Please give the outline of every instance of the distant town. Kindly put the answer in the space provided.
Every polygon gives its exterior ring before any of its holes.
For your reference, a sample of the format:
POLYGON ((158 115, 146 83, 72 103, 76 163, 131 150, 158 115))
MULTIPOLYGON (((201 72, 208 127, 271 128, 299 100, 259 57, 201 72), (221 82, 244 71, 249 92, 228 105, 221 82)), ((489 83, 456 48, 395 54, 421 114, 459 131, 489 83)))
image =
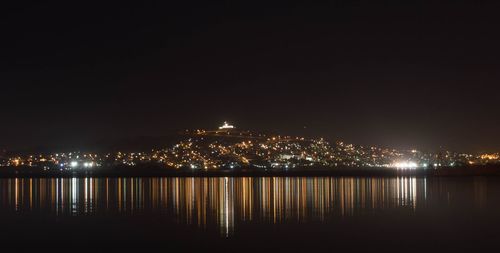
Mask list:
POLYGON ((184 170, 207 171, 249 169, 257 170, 307 168, 391 168, 399 170, 434 169, 483 165, 500 164, 500 153, 480 154, 459 153, 448 151, 443 151, 436 153, 428 153, 417 150, 400 150, 376 147, 371 147, 349 144, 340 141, 332 143, 320 138, 315 139, 293 136, 269 135, 241 130, 226 122, 215 130, 187 130, 182 133, 183 139, 171 147, 143 152, 115 152, 111 153, 73 152, 6 156, 0 157, 0 166, 12 168, 27 167, 42 171, 63 171, 96 170, 113 167, 134 167, 142 165, 153 165, 162 167, 166 170, 184 170))

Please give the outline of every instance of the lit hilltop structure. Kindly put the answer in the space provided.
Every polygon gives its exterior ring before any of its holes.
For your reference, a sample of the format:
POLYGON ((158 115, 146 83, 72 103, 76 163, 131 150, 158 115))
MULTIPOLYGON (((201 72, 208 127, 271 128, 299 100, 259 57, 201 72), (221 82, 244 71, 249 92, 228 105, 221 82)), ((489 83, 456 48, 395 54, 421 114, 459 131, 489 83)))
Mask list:
POLYGON ((189 136, 198 137, 203 137, 201 136, 209 137, 236 138, 251 138, 249 139, 258 138, 264 138, 267 136, 264 134, 257 133, 246 130, 238 129, 233 125, 225 121, 222 125, 215 129, 209 130, 198 129, 194 131, 187 130, 182 133, 189 136))
POLYGON ((226 122, 225 121, 223 125, 219 127, 219 130, 231 130, 236 128, 234 126, 229 124, 226 122))

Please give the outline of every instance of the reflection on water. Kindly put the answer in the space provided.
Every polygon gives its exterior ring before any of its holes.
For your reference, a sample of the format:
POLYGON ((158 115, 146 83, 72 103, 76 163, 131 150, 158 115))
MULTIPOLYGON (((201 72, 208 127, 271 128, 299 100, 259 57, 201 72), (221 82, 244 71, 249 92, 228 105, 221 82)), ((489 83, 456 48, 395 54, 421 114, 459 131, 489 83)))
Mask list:
MULTIPOLYGON (((413 212, 426 206, 430 197, 440 201, 449 202, 452 197, 448 188, 442 190, 443 184, 436 182, 429 186, 426 178, 332 178, 328 177, 294 178, 281 177, 245 178, 195 178, 62 178, 42 179, 32 178, 0 179, 0 207, 3 212, 27 213, 32 212, 61 216, 70 216, 110 214, 133 215, 134 213, 151 212, 170 216, 177 221, 184 224, 193 224, 202 228, 217 226, 224 237, 234 233, 239 223, 246 222, 272 223, 324 221, 329 218, 358 215, 371 211, 398 208, 413 212)), ((480 207, 485 205, 486 182, 474 181, 474 195, 476 203, 480 207)))

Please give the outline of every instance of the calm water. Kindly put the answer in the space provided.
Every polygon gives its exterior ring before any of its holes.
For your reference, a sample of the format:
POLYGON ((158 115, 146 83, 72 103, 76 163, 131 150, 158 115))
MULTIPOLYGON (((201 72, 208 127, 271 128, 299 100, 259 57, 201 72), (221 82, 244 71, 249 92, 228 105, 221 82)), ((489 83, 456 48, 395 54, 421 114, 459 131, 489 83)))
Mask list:
POLYGON ((500 209, 500 180, 496 178, 338 178, 323 177, 293 178, 280 177, 258 178, 222 178, 68 178, 40 179, 34 178, 0 179, 0 213, 3 229, 0 239, 5 248, 14 246, 19 249, 46 248, 63 251, 73 249, 110 251, 168 249, 179 251, 217 250, 226 252, 241 251, 322 251, 326 250, 361 251, 367 250, 406 251, 476 250, 491 246, 500 238, 500 223, 498 217, 500 209))

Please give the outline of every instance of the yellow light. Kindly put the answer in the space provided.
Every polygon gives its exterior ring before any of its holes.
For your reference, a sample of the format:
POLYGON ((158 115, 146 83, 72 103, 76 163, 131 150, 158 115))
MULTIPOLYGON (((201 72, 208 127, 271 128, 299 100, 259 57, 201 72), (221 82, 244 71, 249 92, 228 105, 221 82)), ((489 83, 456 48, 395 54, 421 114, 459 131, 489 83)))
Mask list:
POLYGON ((500 158, 499 154, 484 154, 480 156, 482 158, 480 159, 487 160, 498 160, 500 158))

